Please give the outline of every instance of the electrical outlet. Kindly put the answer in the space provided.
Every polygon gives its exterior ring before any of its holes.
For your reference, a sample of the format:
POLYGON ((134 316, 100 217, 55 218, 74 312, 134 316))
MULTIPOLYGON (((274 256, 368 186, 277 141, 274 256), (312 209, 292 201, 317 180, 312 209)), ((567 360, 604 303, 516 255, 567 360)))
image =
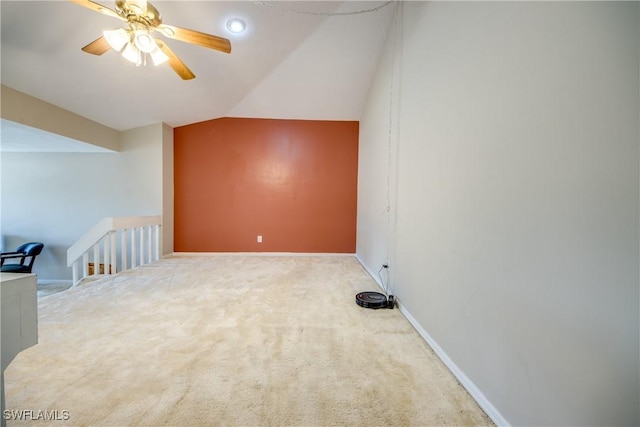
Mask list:
POLYGON ((257 238, 257 243, 262 243, 262 235, 258 235, 257 238))

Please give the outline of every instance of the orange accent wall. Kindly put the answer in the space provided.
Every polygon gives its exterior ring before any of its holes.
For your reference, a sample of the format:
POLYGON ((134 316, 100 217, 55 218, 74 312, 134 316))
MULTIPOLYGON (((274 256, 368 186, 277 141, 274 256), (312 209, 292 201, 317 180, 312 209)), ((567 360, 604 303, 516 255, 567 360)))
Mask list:
POLYGON ((175 252, 302 252, 355 253, 356 242, 357 176, 359 123, 354 122, 223 118, 174 128, 175 230, 175 252), (257 235, 262 235, 263 243, 257 243, 257 235))

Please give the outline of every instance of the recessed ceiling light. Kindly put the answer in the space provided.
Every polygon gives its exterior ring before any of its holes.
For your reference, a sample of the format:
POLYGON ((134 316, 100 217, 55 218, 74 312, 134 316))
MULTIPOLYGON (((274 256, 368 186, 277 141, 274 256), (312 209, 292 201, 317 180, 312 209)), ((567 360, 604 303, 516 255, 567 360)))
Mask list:
POLYGON ((226 24, 226 28, 232 33, 236 34, 241 33, 246 29, 246 25, 244 21, 238 18, 234 18, 229 20, 228 20, 226 24))

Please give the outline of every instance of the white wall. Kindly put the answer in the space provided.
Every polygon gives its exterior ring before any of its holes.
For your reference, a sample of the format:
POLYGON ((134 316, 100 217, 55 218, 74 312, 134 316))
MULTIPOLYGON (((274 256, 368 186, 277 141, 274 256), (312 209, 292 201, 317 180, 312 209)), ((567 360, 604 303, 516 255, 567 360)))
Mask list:
POLYGON ((42 241, 46 248, 33 265, 39 280, 71 280, 71 270, 67 267, 66 250, 91 227, 101 219, 108 216, 160 215, 163 211, 163 125, 160 123, 120 133, 120 153, 20 153, 6 152, 1 155, 2 225, 2 250, 11 250, 24 241, 42 241))
POLYGON ((636 425, 640 424, 639 291, 639 169, 640 19, 638 2, 410 2, 403 5, 401 34, 389 39, 361 124, 357 255, 370 271, 377 271, 387 252, 391 254, 391 279, 403 308, 471 384, 496 420, 515 425, 636 425), (391 226, 385 222, 385 182, 381 176, 388 151, 390 89, 399 101, 392 104, 392 153, 392 201, 391 226), (398 57, 392 75, 389 71, 390 51, 398 57))

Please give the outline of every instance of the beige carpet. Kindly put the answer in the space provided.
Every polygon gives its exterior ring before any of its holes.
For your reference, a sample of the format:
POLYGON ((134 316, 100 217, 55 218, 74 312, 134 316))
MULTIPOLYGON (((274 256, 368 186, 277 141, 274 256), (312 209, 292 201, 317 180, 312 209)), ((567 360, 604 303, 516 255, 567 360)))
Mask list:
POLYGON ((39 299, 39 344, 19 354, 5 372, 7 410, 68 411, 68 421, 9 421, 7 425, 196 426, 378 426, 491 425, 491 421, 452 376, 398 310, 369 310, 355 305, 354 296, 358 291, 378 289, 354 257, 207 256, 203 257, 173 257, 39 299))

